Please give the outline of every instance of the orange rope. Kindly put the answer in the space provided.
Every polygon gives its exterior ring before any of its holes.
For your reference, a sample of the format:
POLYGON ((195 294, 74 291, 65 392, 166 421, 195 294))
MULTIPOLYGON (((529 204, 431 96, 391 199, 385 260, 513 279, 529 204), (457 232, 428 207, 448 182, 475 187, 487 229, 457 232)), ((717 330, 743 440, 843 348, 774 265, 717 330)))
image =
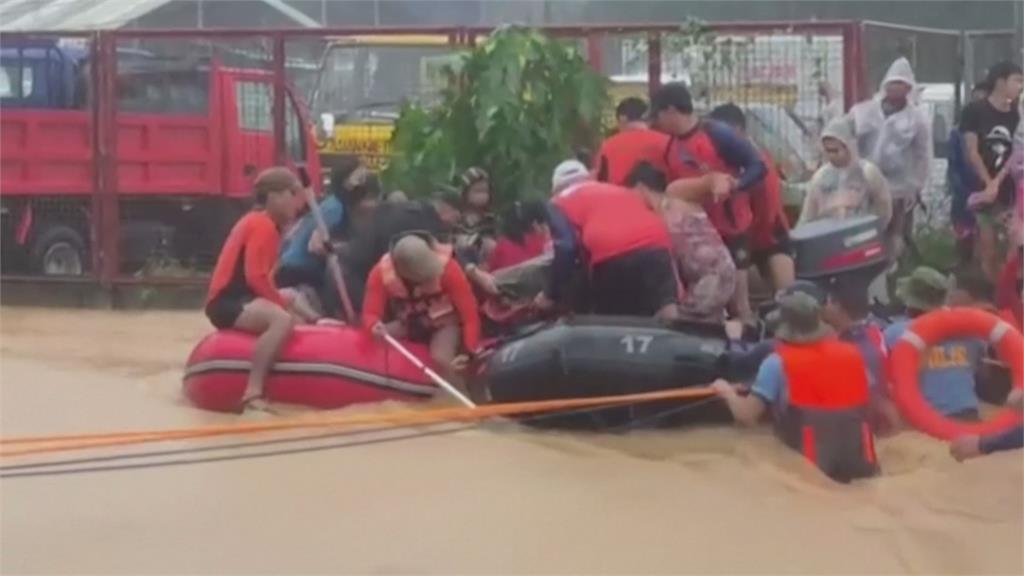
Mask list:
POLYGON ((109 433, 0 438, 0 457, 6 457, 186 439, 316 428, 327 428, 380 424, 410 425, 448 421, 474 421, 494 417, 600 406, 668 400, 703 398, 714 394, 708 386, 625 395, 524 402, 486 405, 473 408, 455 407, 424 411, 409 410, 400 412, 352 415, 312 418, 298 418, 268 422, 249 422, 192 428, 109 433), (28 447, 10 449, 6 446, 32 444, 28 447))

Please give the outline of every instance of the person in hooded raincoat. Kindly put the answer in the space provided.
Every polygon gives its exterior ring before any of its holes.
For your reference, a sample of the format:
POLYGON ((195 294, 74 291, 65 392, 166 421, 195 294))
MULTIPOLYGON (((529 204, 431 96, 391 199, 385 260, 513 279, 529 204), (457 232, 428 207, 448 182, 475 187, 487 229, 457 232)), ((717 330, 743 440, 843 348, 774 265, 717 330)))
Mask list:
POLYGON ((912 227, 912 209, 928 182, 933 151, 933 140, 928 115, 915 102, 916 80, 909 61, 901 57, 893 62, 882 81, 879 92, 871 99, 853 106, 848 115, 857 141, 858 153, 876 165, 886 179, 892 200, 893 210, 889 233, 892 258, 897 258, 902 250, 903 231, 912 227))
POLYGON ((798 225, 825 218, 844 219, 867 214, 878 215, 880 227, 884 230, 892 216, 892 201, 885 178, 877 167, 870 161, 860 158, 850 123, 846 118, 839 118, 832 121, 823 131, 821 141, 826 161, 818 170, 809 182, 799 220, 798 225))

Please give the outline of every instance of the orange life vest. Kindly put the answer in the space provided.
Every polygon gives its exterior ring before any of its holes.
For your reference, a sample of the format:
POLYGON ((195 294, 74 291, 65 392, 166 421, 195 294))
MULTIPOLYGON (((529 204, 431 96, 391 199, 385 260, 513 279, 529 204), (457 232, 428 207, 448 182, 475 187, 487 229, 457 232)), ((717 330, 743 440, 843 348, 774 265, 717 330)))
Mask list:
MULTIPOLYGON (((449 296, 442 286, 442 275, 428 283, 411 286, 399 276, 395 269, 390 254, 386 254, 380 262, 383 283, 389 297, 389 303, 396 319, 406 323, 411 321, 424 323, 428 327, 435 327, 444 319, 455 313, 455 308, 449 296)), ((453 251, 451 245, 437 243, 433 249, 442 262, 442 270, 446 269, 451 259, 453 251)))
POLYGON ((869 421, 869 386, 864 362, 854 345, 830 338, 811 344, 778 343, 777 352, 781 358, 788 389, 788 406, 777 424, 782 440, 801 453, 834 480, 845 482, 853 479, 872 476, 878 473, 873 434, 869 421))

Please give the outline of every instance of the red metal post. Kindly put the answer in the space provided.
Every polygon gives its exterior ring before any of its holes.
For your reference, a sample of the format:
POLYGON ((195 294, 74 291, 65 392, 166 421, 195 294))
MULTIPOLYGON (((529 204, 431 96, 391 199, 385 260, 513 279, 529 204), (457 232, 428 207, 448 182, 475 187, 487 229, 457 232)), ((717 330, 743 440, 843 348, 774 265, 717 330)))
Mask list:
POLYGON ((866 60, 862 45, 863 27, 860 23, 848 23, 842 27, 844 74, 843 86, 844 102, 844 110, 848 110, 862 98, 863 82, 863 73, 866 67, 866 60))
POLYGON ((272 64, 273 84, 273 114, 274 154, 275 162, 279 165, 285 165, 287 153, 286 144, 286 108, 287 104, 286 93, 287 76, 286 69, 286 49, 285 36, 279 32, 273 32, 272 37, 273 48, 272 53, 273 60, 272 64))
POLYGON ((98 254, 93 257, 97 263, 100 283, 105 288, 111 288, 119 273, 120 263, 119 247, 120 229, 117 150, 117 62, 116 37, 109 32, 99 32, 95 38, 97 59, 93 71, 95 86, 93 103, 95 150, 94 162, 96 188, 94 192, 92 227, 98 254))
POLYGON ((604 69, 603 62, 604 58, 602 42, 604 34, 594 31, 590 31, 586 33, 585 38, 588 62, 591 68, 599 73, 604 73, 604 69))
POLYGON ((662 56, 662 46, 661 39, 662 37, 660 32, 650 32, 648 35, 648 70, 649 98, 653 99, 654 95, 661 84, 662 56))

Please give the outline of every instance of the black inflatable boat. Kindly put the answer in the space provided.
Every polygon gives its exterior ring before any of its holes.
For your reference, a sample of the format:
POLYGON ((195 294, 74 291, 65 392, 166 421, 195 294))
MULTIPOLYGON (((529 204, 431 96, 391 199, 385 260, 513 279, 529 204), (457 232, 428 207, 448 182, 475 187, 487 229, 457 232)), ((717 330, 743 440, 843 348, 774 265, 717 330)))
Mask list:
MULTIPOLYGON (((630 394, 709 384, 719 377, 730 378, 727 338, 721 326, 695 323, 682 323, 670 327, 651 319, 588 316, 569 319, 527 330, 525 335, 502 344, 487 361, 481 372, 494 403, 630 394)), ((728 411, 718 400, 670 401, 536 418, 528 417, 524 421, 535 426, 603 429, 619 427, 676 425, 700 421, 730 421, 728 411)))

